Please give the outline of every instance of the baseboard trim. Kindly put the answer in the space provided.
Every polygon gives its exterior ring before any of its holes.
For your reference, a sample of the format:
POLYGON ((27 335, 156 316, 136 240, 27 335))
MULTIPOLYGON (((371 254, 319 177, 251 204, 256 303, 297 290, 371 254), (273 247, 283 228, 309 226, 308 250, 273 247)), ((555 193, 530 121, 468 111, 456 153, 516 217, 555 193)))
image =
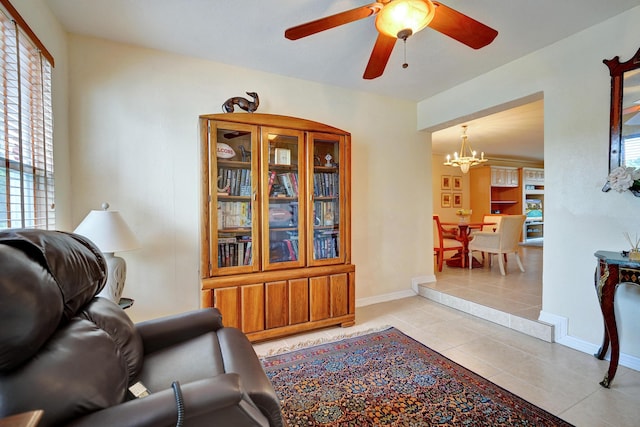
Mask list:
POLYGON ((375 296, 356 299, 356 307, 361 307, 384 302, 415 296, 417 294, 411 289, 401 291, 380 295, 375 296))
MULTIPOLYGON (((555 342, 578 351, 589 354, 596 354, 600 349, 599 345, 568 335, 568 319, 562 316, 556 315, 552 313, 541 311, 538 320, 555 325, 555 342)), ((618 364, 635 370, 640 371, 640 357, 632 356, 621 352, 618 364)), ((605 359, 610 361, 610 349, 605 359)))
POLYGON ((555 342, 560 342, 563 338, 567 336, 568 324, 568 318, 544 311, 540 311, 538 321, 550 324, 554 326, 554 336, 553 338, 555 342))
POLYGON ((419 286, 420 284, 431 283, 435 283, 436 279, 435 275, 431 275, 429 276, 421 276, 415 277, 411 279, 411 287, 416 294, 419 294, 419 286))

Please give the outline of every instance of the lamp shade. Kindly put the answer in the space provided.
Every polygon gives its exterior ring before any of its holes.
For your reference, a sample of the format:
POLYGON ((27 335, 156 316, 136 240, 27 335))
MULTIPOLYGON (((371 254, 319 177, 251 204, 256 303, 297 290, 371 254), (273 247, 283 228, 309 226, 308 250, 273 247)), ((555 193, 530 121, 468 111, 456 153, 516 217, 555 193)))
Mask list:
POLYGON ((140 247, 139 242, 118 211, 108 211, 108 204, 103 204, 103 210, 92 210, 77 227, 74 232, 88 238, 97 245, 101 252, 106 253, 111 253, 131 250, 140 247))

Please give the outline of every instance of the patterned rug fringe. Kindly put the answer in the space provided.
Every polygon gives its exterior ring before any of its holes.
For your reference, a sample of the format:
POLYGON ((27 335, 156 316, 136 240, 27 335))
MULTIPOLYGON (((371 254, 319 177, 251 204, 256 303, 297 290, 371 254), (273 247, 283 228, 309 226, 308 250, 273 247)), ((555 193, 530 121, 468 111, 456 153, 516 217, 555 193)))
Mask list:
POLYGON ((263 359, 267 357, 276 356, 289 352, 315 346, 328 343, 336 342, 345 339, 352 338, 377 332, 382 332, 393 327, 390 325, 386 325, 375 328, 371 328, 364 330, 347 333, 329 337, 323 337, 300 342, 293 345, 275 349, 272 349, 265 353, 258 354, 259 359, 263 359))

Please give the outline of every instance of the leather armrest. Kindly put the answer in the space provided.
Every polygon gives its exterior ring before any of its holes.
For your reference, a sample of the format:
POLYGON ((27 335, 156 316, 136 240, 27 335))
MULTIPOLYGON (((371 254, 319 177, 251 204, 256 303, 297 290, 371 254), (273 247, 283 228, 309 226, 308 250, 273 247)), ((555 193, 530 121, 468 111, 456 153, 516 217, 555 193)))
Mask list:
MULTIPOLYGON (((228 410, 235 406, 248 416, 241 418, 246 421, 237 425, 268 425, 268 421, 251 403, 247 401, 240 384, 240 377, 236 374, 225 374, 209 378, 181 385, 181 391, 183 396, 185 425, 189 425, 191 420, 206 417, 207 425, 228 425, 228 411, 217 419, 216 412, 228 410)), ((170 388, 142 398, 129 401, 76 419, 66 426, 80 427, 123 426, 152 427, 175 426, 177 419, 177 406, 173 390, 170 388)))
POLYGON ((243 387, 254 403, 271 421, 273 427, 282 427, 281 409, 280 401, 259 360, 250 342, 240 330, 232 327, 226 327, 217 332, 223 357, 225 372, 239 373, 242 377, 243 387))
POLYGON ((145 355, 160 349, 188 340, 208 332, 220 330, 223 326, 221 313, 215 308, 206 308, 176 315, 159 318, 138 323, 135 326, 142 339, 144 348, 145 355))

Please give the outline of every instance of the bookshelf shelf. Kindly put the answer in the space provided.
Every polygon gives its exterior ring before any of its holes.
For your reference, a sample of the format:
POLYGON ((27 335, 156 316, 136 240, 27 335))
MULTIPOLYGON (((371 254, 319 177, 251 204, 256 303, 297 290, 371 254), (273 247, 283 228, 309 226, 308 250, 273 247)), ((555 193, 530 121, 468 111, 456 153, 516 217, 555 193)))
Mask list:
MULTIPOLYGON (((239 327, 253 342, 332 325, 351 326, 355 321, 355 266, 351 265, 350 242, 350 134, 337 128, 303 119, 265 114, 227 113, 200 116, 202 193, 201 238, 201 303, 203 307, 216 306, 222 313, 226 325, 239 327), (236 154, 230 158, 217 158, 217 144, 225 144, 236 154)), ((224 155, 230 152, 225 146, 224 155)))

